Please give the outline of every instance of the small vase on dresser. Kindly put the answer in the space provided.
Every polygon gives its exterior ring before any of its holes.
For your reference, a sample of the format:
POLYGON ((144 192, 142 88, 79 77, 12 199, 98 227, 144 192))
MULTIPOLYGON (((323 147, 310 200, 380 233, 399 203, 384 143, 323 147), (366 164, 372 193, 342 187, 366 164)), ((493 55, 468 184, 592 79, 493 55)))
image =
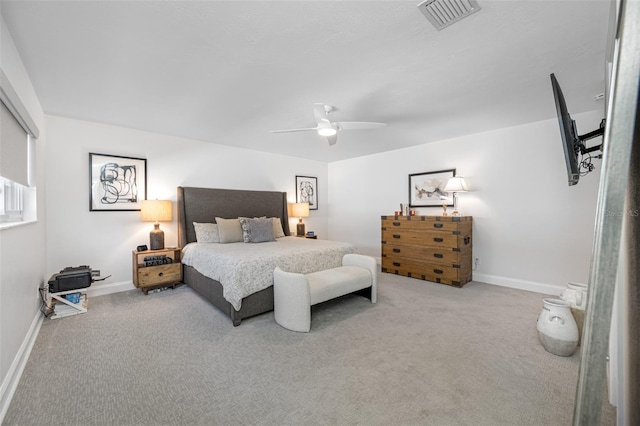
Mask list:
POLYGON ((579 338, 578 329, 576 322, 571 312, 569 303, 561 299, 547 298, 543 300, 543 308, 540 313, 537 322, 537 329, 540 342, 547 351, 555 355, 568 357, 572 355, 577 347, 579 338))

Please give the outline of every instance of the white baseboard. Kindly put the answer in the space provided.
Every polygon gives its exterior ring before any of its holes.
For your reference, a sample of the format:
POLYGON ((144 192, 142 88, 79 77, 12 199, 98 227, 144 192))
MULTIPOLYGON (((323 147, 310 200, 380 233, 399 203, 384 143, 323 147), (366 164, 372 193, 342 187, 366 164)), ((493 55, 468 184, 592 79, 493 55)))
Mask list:
POLYGON ((38 310, 24 339, 0 387, 0 423, 1 425, 7 412, 11 401, 16 389, 29 357, 43 321, 43 314, 38 310))
MULTIPOLYGON (((480 274, 473 272, 473 281, 489 284, 512 288, 555 296, 559 296, 564 289, 563 287, 546 283, 542 283, 505 277, 486 274, 480 274)), ((381 266, 381 257, 374 257, 379 267, 381 266)))
POLYGON ((87 293, 88 297, 93 297, 127 291, 136 289, 132 281, 122 281, 120 282, 111 283, 92 285, 87 289, 87 293))
POLYGON ((557 296, 565 289, 560 286, 549 284, 504 277, 492 275, 473 273, 473 281, 481 282, 489 284, 524 290, 539 293, 557 296))

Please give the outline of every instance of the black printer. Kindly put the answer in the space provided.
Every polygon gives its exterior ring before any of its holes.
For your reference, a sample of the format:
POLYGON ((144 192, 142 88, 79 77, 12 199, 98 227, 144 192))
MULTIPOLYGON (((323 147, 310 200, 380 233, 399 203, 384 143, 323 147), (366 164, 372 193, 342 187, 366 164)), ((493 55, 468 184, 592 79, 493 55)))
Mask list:
POLYGON ((94 275, 99 276, 100 271, 94 271, 88 266, 80 266, 76 267, 66 267, 58 273, 53 275, 48 282, 49 286, 49 292, 54 293, 85 288, 90 286, 94 280, 94 275))

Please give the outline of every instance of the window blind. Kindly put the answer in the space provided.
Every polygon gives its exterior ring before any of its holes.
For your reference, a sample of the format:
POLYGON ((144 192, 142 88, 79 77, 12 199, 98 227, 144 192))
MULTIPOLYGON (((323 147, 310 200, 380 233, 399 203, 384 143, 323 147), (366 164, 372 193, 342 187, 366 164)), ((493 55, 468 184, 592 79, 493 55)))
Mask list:
POLYGON ((0 102, 0 176, 24 186, 29 186, 28 169, 28 139, 27 134, 22 127, 7 108, 3 102, 0 102))

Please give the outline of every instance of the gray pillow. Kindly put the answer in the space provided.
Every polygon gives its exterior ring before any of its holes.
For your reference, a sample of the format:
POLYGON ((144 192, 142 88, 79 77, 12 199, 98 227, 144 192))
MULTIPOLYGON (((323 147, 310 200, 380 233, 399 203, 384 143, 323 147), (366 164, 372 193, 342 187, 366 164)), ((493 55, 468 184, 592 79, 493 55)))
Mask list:
POLYGON ((255 217, 251 218, 247 217, 239 217, 238 219, 240 223, 242 230, 242 237, 244 242, 246 243, 250 242, 249 231, 248 221, 250 220, 259 219, 266 219, 266 215, 261 217, 255 217))
POLYGON ((238 219, 227 219, 216 217, 216 223, 218 227, 220 242, 221 243, 243 242, 242 232, 242 228, 238 219))
POLYGON ((219 233, 217 224, 211 223, 199 223, 193 222, 194 227, 196 235, 197 242, 202 243, 219 243, 220 241, 219 233))
POLYGON ((248 236, 243 240, 248 243, 257 243, 262 242, 275 241, 273 223, 272 219, 262 218, 257 218, 255 219, 245 219, 243 222, 243 236, 248 236))

